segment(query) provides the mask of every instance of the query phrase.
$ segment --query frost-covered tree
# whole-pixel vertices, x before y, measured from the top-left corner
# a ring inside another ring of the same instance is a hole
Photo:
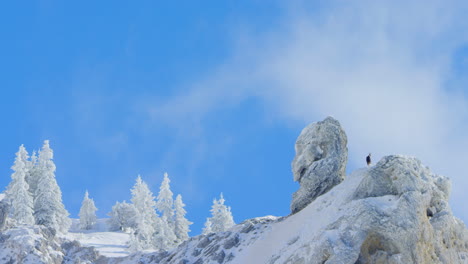
[[[134,186],[131,190],[132,196],[131,200],[135,208],[136,212],[136,226],[134,232],[134,238],[130,242],[130,248],[146,249],[153,248],[153,238],[157,228],[157,217],[155,209],[156,203],[155,198],[145,182],[144,182],[139,175]]]
[[[118,202],[112,207],[112,211],[108,215],[111,217],[107,221],[110,231],[124,231],[128,229],[136,229],[136,210],[133,204],[128,203],[124,201],[124,202],[120,203]]]
[[[208,219],[206,224],[205,222],[205,228],[208,232],[211,229],[211,232],[221,232],[226,230],[231,227],[235,224],[233,218],[230,207],[229,207],[224,204],[225,200],[222,193],[219,200],[214,199],[211,211],[212,217]],[[208,228],[206,227],[211,226]]]
[[[165,221],[165,217],[158,217],[156,220],[155,228],[155,232],[153,236],[153,243],[156,249],[165,250],[167,250],[175,246],[177,238],[176,237],[173,230],[169,225],[167,221]]]
[[[185,218],[186,213],[187,213],[185,209],[184,210],[185,205],[182,200],[182,196],[179,194],[176,198],[174,205],[175,214],[174,221],[174,231],[177,241],[176,239],[176,244],[179,244],[188,239],[189,237],[188,233],[190,232],[189,225],[194,224]]]
[[[173,194],[170,188],[170,180],[167,173],[164,173],[164,177],[162,182],[160,186],[160,190],[158,194],[156,205],[157,210],[161,213],[160,220],[158,224],[158,229],[155,235],[155,244],[160,248],[165,250],[175,246],[177,242],[177,238],[175,234],[174,215],[174,207]]]
[[[38,172],[37,187],[35,192],[34,209],[34,213],[36,224],[43,225],[52,228],[61,233],[66,233],[71,225],[71,220],[68,218],[69,214],[62,202],[62,194],[55,178],[55,173],[56,167],[53,161],[53,152],[49,145],[49,141],[45,140],[41,151],[39,155],[37,167],[38,167]]]
[[[86,230],[92,229],[96,223],[97,219],[96,217],[96,213],[97,209],[92,198],[91,200],[89,197],[88,191],[86,191],[85,194],[80,210],[79,215],[80,228]]]
[[[32,198],[33,196],[33,201],[35,200],[35,196],[37,187],[37,183],[38,179],[40,176],[40,172],[38,164],[38,160],[37,156],[36,151],[33,151],[31,156],[31,160],[29,161],[27,165],[29,173],[27,173],[26,178],[26,182],[28,183],[29,187],[29,193],[30,191]]]
[[[20,145],[18,153],[17,151],[14,165],[10,168],[14,171],[11,177],[12,180],[7,189],[6,194],[7,195],[6,199],[10,202],[11,206],[11,218],[14,219],[17,224],[34,225],[33,206],[33,200],[31,195],[29,191],[29,186],[25,179],[25,178],[28,173],[28,155],[23,145]]]
[[[162,182],[160,186],[160,190],[157,199],[156,205],[156,209],[160,212],[162,216],[167,222],[169,226],[169,227],[173,228],[174,226],[174,209],[173,204],[174,204],[172,191],[170,189],[170,180],[167,173],[164,173],[164,177]]]
[[[212,219],[208,218],[207,219],[204,226],[202,233],[203,234],[209,234],[213,232],[212,229],[212,225],[211,220]]]

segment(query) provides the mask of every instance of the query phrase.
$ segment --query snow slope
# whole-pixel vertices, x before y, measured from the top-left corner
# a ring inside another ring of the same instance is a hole
[[[83,230],[79,229],[79,219],[72,219],[72,226],[69,232],[66,237],[71,240],[75,240],[79,241],[82,246],[89,247],[94,247],[98,251],[100,255],[108,257],[117,257],[128,256],[129,254],[127,243],[129,239],[129,234],[122,232],[109,232],[106,223],[107,219],[98,219],[96,226],[90,230]]]
[[[347,176],[344,181],[329,192],[317,198],[314,202],[304,209],[296,214],[292,215],[280,222],[272,224],[270,231],[266,233],[253,244],[240,252],[236,252],[236,257],[231,263],[268,263],[270,259],[274,256],[281,258],[282,253],[286,251],[291,251],[291,245],[300,245],[304,243],[310,243],[311,239],[319,236],[326,228],[329,223],[333,223],[351,210],[345,208],[346,203],[366,174],[367,169],[361,169]],[[326,233],[327,239],[333,239],[337,236],[333,232]]]

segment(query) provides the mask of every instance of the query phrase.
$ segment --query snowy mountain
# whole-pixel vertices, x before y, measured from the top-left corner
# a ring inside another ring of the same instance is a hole
[[[159,254],[149,253],[133,255],[123,259],[109,261],[109,263],[170,263],[339,263],[468,263],[468,232],[463,223],[452,215],[447,202],[450,185],[447,178],[433,174],[415,158],[399,156],[387,156],[371,168],[361,169],[347,176],[345,180],[296,214],[281,218],[269,217],[252,219],[235,226],[226,232],[195,237],[184,243],[176,249]]]
[[[0,234],[0,263],[96,263],[100,264],[161,263],[187,264],[226,263],[252,264],[263,263],[425,263],[468,263],[468,231],[462,221],[453,216],[448,202],[450,191],[450,180],[446,177],[434,174],[416,158],[397,155],[386,156],[374,165],[357,170],[349,175],[344,175],[344,167],[347,159],[346,136],[338,122],[330,117],[323,121],[309,125],[303,130],[296,143],[296,156],[293,162],[293,178],[300,183],[300,188],[294,195],[291,204],[291,215],[283,217],[266,216],[247,220],[230,228],[226,231],[192,237],[177,247],[168,251],[152,252],[145,251],[127,255],[125,244],[127,234],[116,232],[104,232],[105,226],[99,220],[96,229],[84,232],[72,229],[68,235],[58,237],[42,226],[8,229]]]

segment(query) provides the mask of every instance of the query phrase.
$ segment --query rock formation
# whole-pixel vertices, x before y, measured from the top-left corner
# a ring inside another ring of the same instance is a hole
[[[299,182],[300,186],[299,190],[293,194],[293,199],[291,203],[291,211],[293,214],[301,210],[309,204],[319,196],[325,193],[344,180],[347,160],[347,138],[345,133],[338,121],[331,117],[328,117],[321,122],[313,123],[304,128],[297,140],[295,146],[296,155],[292,163],[292,168],[294,180]]]

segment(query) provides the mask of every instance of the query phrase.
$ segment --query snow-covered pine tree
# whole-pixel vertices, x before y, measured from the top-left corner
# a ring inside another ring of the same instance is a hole
[[[212,233],[213,231],[212,232],[212,227],[211,218],[207,218],[207,219],[204,226],[202,233],[202,234],[206,235]]]
[[[161,216],[159,225],[160,229],[158,233],[155,237],[156,245],[160,245],[164,249],[168,249],[175,246],[177,238],[174,231],[174,207],[173,194],[170,188],[170,180],[167,173],[164,173],[164,177],[162,182],[160,186],[160,190],[158,194],[156,205],[157,210],[161,213]]]
[[[188,239],[189,237],[188,233],[190,232],[189,225],[194,224],[185,218],[186,213],[187,213],[185,209],[184,210],[185,205],[182,200],[182,196],[179,194],[176,198],[174,205],[175,214],[174,221],[174,232],[176,236],[177,240],[176,239],[176,244],[179,244]]]
[[[107,221],[110,231],[124,231],[128,229],[136,229],[136,210],[133,204],[128,203],[124,200],[122,203],[116,202],[116,204],[112,207],[112,211],[108,215],[111,217]]]
[[[212,215],[211,219],[207,219],[207,222],[210,221],[211,227],[211,232],[221,232],[226,230],[231,227],[235,224],[232,215],[230,207],[224,205],[225,200],[222,193],[221,192],[220,199],[218,200],[214,199],[211,211]],[[206,225],[205,223],[205,227],[206,229]]]
[[[97,219],[96,217],[96,213],[97,209],[92,198],[91,200],[89,197],[88,191],[86,191],[85,194],[80,210],[79,215],[80,228],[86,230],[92,229],[96,223]]]
[[[153,236],[153,243],[156,249],[163,250],[167,250],[174,247],[177,239],[172,228],[168,225],[167,221],[165,221],[165,217],[158,217],[156,220],[155,228],[155,232]]]
[[[174,226],[174,209],[173,204],[174,204],[172,191],[170,189],[170,180],[167,173],[164,173],[164,177],[162,182],[160,186],[160,190],[158,195],[157,197],[156,208],[161,214],[163,219],[164,217],[169,225],[172,229]]]
[[[29,193],[30,191],[32,198],[33,196],[33,201],[35,200],[35,196],[37,187],[37,183],[39,176],[40,172],[38,164],[38,160],[36,151],[33,151],[31,156],[31,160],[28,162],[28,166],[29,172],[26,176],[26,182],[28,183],[29,187]]]
[[[155,198],[145,182],[144,182],[139,175],[134,186],[131,190],[132,196],[131,200],[135,208],[136,212],[136,226],[134,232],[134,239],[130,240],[130,248],[139,249],[149,249],[154,247],[153,241],[153,237],[156,231],[158,222],[156,213],[155,208],[156,205]]]
[[[68,218],[69,214],[62,202],[62,196],[60,188],[57,183],[55,177],[55,171],[56,167],[53,161],[53,152],[49,145],[49,140],[45,140],[38,159],[38,173],[37,186],[34,203],[34,213],[36,224],[43,225],[52,228],[61,233],[66,233],[71,225],[71,220]]]
[[[29,187],[25,179],[25,178],[28,173],[28,155],[23,145],[20,145],[18,153],[17,151],[14,165],[10,168],[14,171],[11,176],[12,180],[7,189],[6,194],[6,199],[10,202],[11,206],[11,218],[14,219],[16,224],[32,225],[34,224],[33,207],[33,200],[31,195],[29,191]]]

